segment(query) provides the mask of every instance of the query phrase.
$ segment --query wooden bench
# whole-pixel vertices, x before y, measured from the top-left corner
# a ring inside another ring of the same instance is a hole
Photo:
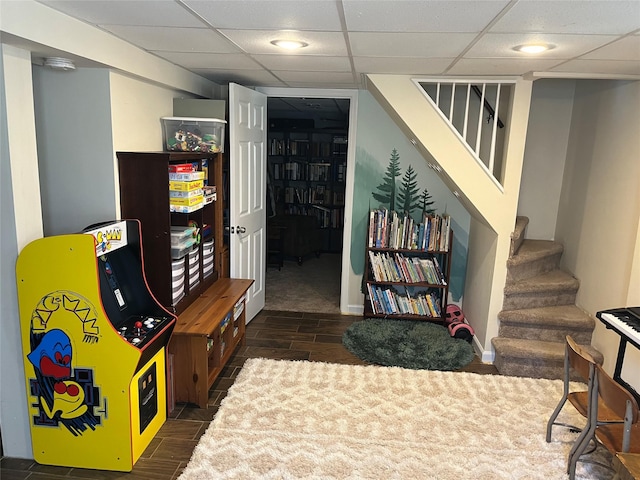
[[[173,365],[170,375],[173,383],[175,402],[183,402],[196,404],[202,408],[207,408],[209,390],[238,345],[245,343],[245,295],[254,280],[240,279],[220,278],[179,315],[169,346],[169,354],[172,355]]]

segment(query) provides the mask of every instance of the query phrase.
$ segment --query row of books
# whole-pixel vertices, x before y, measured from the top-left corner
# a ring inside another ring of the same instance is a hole
[[[316,157],[328,157],[334,155],[339,155],[346,154],[347,148],[346,138],[343,142],[341,136],[340,139],[336,138],[334,142],[310,142],[304,139],[297,140],[287,139],[271,139],[269,142],[269,155],[282,155],[305,156],[310,155]]]
[[[284,214],[291,215],[309,215],[317,217],[319,228],[343,228],[344,224],[344,208],[328,208],[316,205],[309,206],[303,205],[287,205],[284,210]]]
[[[424,214],[421,222],[417,222],[407,214],[402,215],[386,209],[372,209],[370,213],[369,221],[368,244],[369,248],[382,248],[445,252],[449,251],[450,245],[451,219],[449,215],[436,215]]]
[[[293,180],[316,181],[331,181],[332,179],[339,182],[343,182],[346,171],[346,166],[343,162],[335,166],[335,172],[332,178],[332,165],[329,163],[308,163],[292,161],[283,163],[269,162],[272,175],[274,180]]]
[[[427,291],[411,295],[409,289],[405,288],[405,293],[401,294],[393,288],[389,287],[382,287],[370,284],[367,284],[368,291],[371,307],[374,313],[388,315],[400,314],[404,315],[409,314],[417,315],[436,318],[442,316],[442,312],[439,295],[433,292]]]
[[[376,252],[369,250],[369,259],[374,278],[378,282],[428,283],[434,285],[446,285],[446,279],[441,269],[437,257],[430,258],[408,257],[399,253],[380,252]]]
[[[277,187],[274,189],[276,201],[282,201],[287,204],[293,204],[291,203],[337,206],[344,206],[344,193],[330,190],[325,188],[325,186],[321,185],[306,188],[284,187]]]

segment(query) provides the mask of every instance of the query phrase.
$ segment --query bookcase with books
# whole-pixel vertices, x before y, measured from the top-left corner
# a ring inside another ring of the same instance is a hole
[[[173,401],[194,403],[206,409],[209,390],[231,357],[236,347],[245,342],[245,303],[247,291],[253,283],[252,279],[228,278],[224,273],[222,254],[223,238],[223,153],[183,152],[117,152],[120,184],[121,219],[134,218],[141,222],[145,277],[154,296],[166,309],[176,314],[178,319],[168,346],[169,360],[169,390]]]
[[[447,302],[451,264],[453,235],[449,216],[424,214],[419,222],[406,215],[384,209],[370,210],[366,250],[364,279],[366,288],[365,294],[364,313],[365,317],[376,317],[439,321],[444,320]]]
[[[276,213],[280,215],[310,215],[316,217],[322,233],[324,252],[342,252],[342,232],[344,224],[344,203],[347,149],[347,139],[345,130],[331,130],[293,129],[269,130],[268,163],[270,186],[276,206]]]

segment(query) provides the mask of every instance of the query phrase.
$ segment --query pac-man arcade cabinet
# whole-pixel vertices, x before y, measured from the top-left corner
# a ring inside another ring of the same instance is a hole
[[[144,276],[140,224],[135,219],[101,225],[85,233],[47,237],[28,244],[19,255],[16,266],[20,316],[31,435],[34,459],[43,464],[130,472],[144,450],[166,420],[166,347],[177,318],[164,309],[151,294]]]

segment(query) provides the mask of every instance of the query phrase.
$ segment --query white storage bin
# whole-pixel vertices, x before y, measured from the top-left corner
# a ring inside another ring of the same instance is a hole
[[[189,276],[189,285],[191,289],[199,283],[199,273],[197,270],[195,273]]]
[[[205,266],[203,269],[203,277],[206,278],[212,274],[214,270],[212,262],[209,266]]]

